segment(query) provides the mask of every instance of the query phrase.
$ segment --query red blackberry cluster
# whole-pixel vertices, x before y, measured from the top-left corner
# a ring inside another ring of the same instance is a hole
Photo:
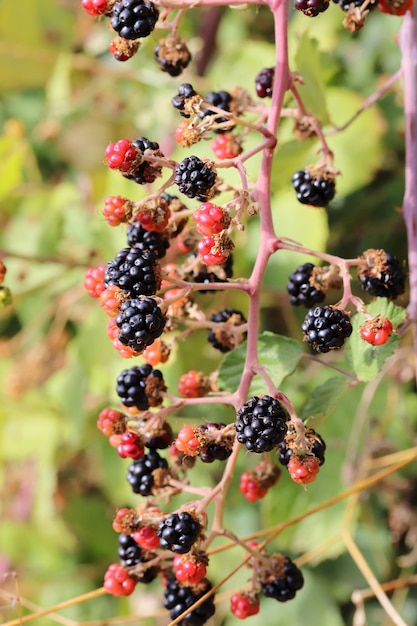
[[[364,252],[358,265],[358,277],[362,288],[371,295],[377,297],[384,297],[390,300],[394,300],[405,291],[406,274],[402,265],[396,257],[380,249],[369,249]]]
[[[155,472],[158,470],[163,470],[168,471],[168,462],[155,450],[152,449],[141,458],[132,462],[129,466],[126,478],[131,487],[133,492],[145,497],[153,495],[155,484]]]
[[[159,12],[153,2],[141,0],[120,0],[112,6],[111,26],[123,39],[132,40],[148,37],[154,29],[159,16]]]
[[[121,372],[116,381],[116,391],[122,403],[126,407],[134,407],[141,411],[147,410],[151,406],[157,406],[162,403],[162,399],[161,392],[166,390],[162,373],[158,370],[154,369],[148,363],[141,366],[134,366]]]
[[[201,531],[201,525],[189,512],[185,511],[178,513],[173,513],[167,516],[161,523],[158,530],[158,535],[160,539],[160,544],[163,549],[167,549],[178,554],[184,554],[190,551]]]
[[[204,578],[196,585],[187,585],[181,584],[174,576],[168,580],[164,593],[164,607],[169,610],[170,620],[175,620],[208,592],[213,587],[208,579]],[[177,623],[183,626],[202,626],[214,615],[215,611],[214,596],[211,595],[192,610],[182,619]]]
[[[175,176],[174,181],[178,186],[179,190],[185,195],[190,198],[195,198],[200,201],[204,202],[210,198],[213,192],[213,188],[217,179],[217,175],[210,161],[204,161],[194,155],[183,159],[175,169]]]
[[[164,330],[166,322],[166,318],[154,299],[150,297],[142,296],[139,298],[123,302],[120,307],[120,313],[116,316],[115,320],[119,330],[119,334],[118,338],[121,343],[128,346],[133,349],[138,353],[142,352],[146,347],[152,344],[154,340],[160,336]]]
[[[331,306],[326,306],[320,307],[318,306],[309,310],[301,327],[304,333],[304,339],[313,349],[323,353],[342,348],[346,339],[352,334],[352,327],[349,315],[343,311]]]
[[[297,199],[300,203],[310,205],[316,207],[326,207],[334,197],[335,193],[335,182],[333,177],[316,174],[306,169],[302,169],[294,173],[292,177],[292,182],[296,195]],[[329,3],[326,2],[326,9]]]
[[[238,410],[235,423],[236,433],[237,439],[239,443],[244,444],[249,451],[257,453],[261,453],[270,451],[277,447],[283,440],[287,429],[286,424],[289,416],[278,400],[267,395],[261,397],[253,396]]]
[[[148,296],[154,295],[158,290],[160,286],[160,267],[159,262],[154,253],[149,249],[142,249],[138,247],[125,247],[107,265],[104,279],[104,283],[106,288],[112,285],[117,287],[124,291],[129,293],[131,297]]]
[[[311,263],[305,263],[301,265],[293,272],[288,276],[287,291],[290,296],[290,301],[291,305],[296,306],[302,305],[306,307],[311,307],[315,304],[321,303],[326,298],[326,293],[311,284],[310,280],[315,266]]]

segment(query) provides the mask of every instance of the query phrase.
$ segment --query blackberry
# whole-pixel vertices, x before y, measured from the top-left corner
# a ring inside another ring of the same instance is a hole
[[[128,346],[137,352],[141,352],[163,333],[166,322],[166,318],[154,299],[150,297],[142,296],[139,298],[123,302],[120,306],[120,313],[115,317],[116,324],[120,330],[118,338],[121,343]]]
[[[123,176],[128,179],[132,180],[138,184],[146,184],[154,182],[161,174],[162,170],[161,166],[155,163],[151,163],[146,159],[146,155],[150,156],[163,157],[163,153],[160,151],[159,144],[151,141],[145,137],[141,137],[132,142],[132,145],[143,155],[143,159],[139,166],[132,171],[123,172]]]
[[[177,35],[169,35],[158,43],[154,49],[154,56],[162,71],[167,72],[171,77],[178,77],[189,64],[192,58],[189,50],[185,42]]]
[[[338,4],[343,11],[347,12],[352,4],[356,9],[362,6],[366,0],[333,0],[334,3]],[[378,4],[378,0],[371,0],[365,9],[370,11],[376,8]]]
[[[158,259],[160,259],[164,257],[169,246],[169,240],[162,234],[155,231],[149,231],[143,228],[139,222],[135,222],[127,227],[127,242],[129,246],[145,250],[151,250]]]
[[[154,295],[158,290],[160,286],[160,265],[154,253],[148,249],[144,250],[138,247],[132,248],[128,247],[122,249],[113,260],[108,263],[104,278],[105,288],[114,285],[127,292],[133,297]]]
[[[380,249],[370,249],[364,252],[358,264],[358,276],[362,289],[373,296],[382,297],[393,300],[398,296],[404,293],[405,287],[406,275],[402,266],[396,257]]]
[[[233,277],[233,254],[230,254],[224,263],[210,266],[210,270],[202,261],[198,253],[193,253],[190,257],[190,262],[192,262],[192,271],[188,274],[187,281],[205,284],[212,284],[218,282],[227,282],[228,279]],[[198,292],[202,294],[211,293],[216,293],[216,290],[204,290],[202,289]]]
[[[278,400],[267,395],[261,397],[255,396],[251,397],[239,410],[236,417],[235,425],[238,441],[246,446],[247,450],[257,453],[261,453],[271,451],[283,441],[287,430],[286,423],[288,419],[288,415]]]
[[[329,6],[329,0],[294,0],[294,8],[302,12],[309,17],[315,17],[319,14],[327,10]]]
[[[132,40],[149,36],[154,29],[159,16],[159,12],[153,2],[140,0],[120,0],[114,4],[112,9],[111,26],[123,39]]]
[[[202,161],[199,157],[193,155],[182,160],[176,168],[174,181],[178,186],[179,190],[185,195],[190,198],[195,198],[203,202],[210,198],[212,194],[212,189],[216,182],[217,176],[216,172],[212,168],[209,162]]]
[[[304,333],[304,340],[314,349],[322,353],[326,353],[333,350],[342,348],[346,338],[350,336],[352,332],[352,327],[349,316],[345,312],[331,306],[318,306],[309,310],[301,327]]]
[[[190,83],[184,83],[179,86],[178,90],[178,94],[172,98],[171,102],[174,107],[179,110],[182,117],[189,118],[193,113],[192,108],[188,106],[198,95]]]
[[[278,445],[278,457],[279,461],[282,465],[287,466],[293,455],[299,453],[303,454],[308,453],[314,456],[318,460],[320,467],[325,461],[325,456],[326,444],[322,438],[314,429],[310,428],[306,429],[304,436],[309,446],[307,450],[304,448],[300,448],[299,442],[296,431],[291,422],[289,422],[287,432],[284,440]]]
[[[326,207],[334,197],[335,193],[335,182],[332,178],[314,174],[307,169],[303,169],[294,173],[292,177],[292,183],[295,190],[297,199],[300,203],[318,207]]]
[[[145,553],[130,535],[120,534],[119,537],[119,546],[118,553],[120,560],[120,564],[125,567],[133,567],[151,560],[155,556],[151,553]],[[151,583],[158,575],[158,567],[150,567],[137,574],[135,571],[134,576],[137,581],[146,584]]]
[[[155,482],[155,477],[153,473],[156,470],[168,470],[168,464],[166,460],[158,454],[156,450],[151,449],[150,451],[141,458],[132,462],[129,466],[126,478],[134,493],[147,497],[152,495]]]
[[[205,99],[214,106],[230,113],[230,105],[232,101],[232,95],[228,92],[223,90],[218,92],[209,92],[205,95]],[[199,113],[199,117],[202,119],[209,116],[214,116],[214,122],[216,125],[230,121],[228,117],[220,115],[214,111],[210,110],[204,110]],[[214,131],[219,134],[223,134],[231,131],[234,127],[234,125],[228,125],[228,127],[223,129],[221,128],[215,128]]]
[[[287,291],[290,296],[290,301],[291,305],[296,306],[302,305],[307,307],[311,307],[315,304],[322,302],[325,298],[326,294],[322,291],[313,286],[309,281],[315,266],[311,263],[306,263],[297,267],[297,269],[289,275],[287,286]]]
[[[281,602],[285,602],[295,597],[297,591],[303,587],[304,583],[304,579],[301,571],[289,557],[278,554],[271,556],[271,569],[260,572],[259,577],[263,594],[267,597],[273,598]]]
[[[164,594],[164,607],[169,610],[170,620],[174,620],[179,616],[210,590],[212,586],[208,579],[204,578],[196,586],[184,586],[174,577],[168,579]],[[203,626],[215,612],[214,596],[212,595],[205,600],[186,615],[179,623],[181,626]]]
[[[172,551],[179,554],[184,554],[190,551],[200,533],[201,527],[199,523],[190,513],[185,511],[178,513],[173,513],[167,516],[160,524],[158,531],[161,547]]]
[[[129,369],[123,370],[116,380],[116,391],[123,405],[127,407],[135,407],[142,411],[147,409],[151,406],[158,406],[163,401],[158,392],[166,390],[162,373],[158,370],[153,369],[148,363],[140,366],[134,366]]]
[[[271,67],[262,69],[258,74],[255,79],[255,87],[257,95],[261,98],[272,97],[273,87],[275,75],[275,68]]]
[[[212,345],[215,348],[224,353],[228,352],[237,346],[245,340],[247,335],[246,331],[239,334],[233,333],[233,326],[238,326],[246,323],[246,319],[240,311],[227,308],[215,313],[210,316],[210,321],[217,323],[223,323],[230,327],[230,331],[228,328],[218,328],[210,330],[208,336],[208,340]]]
[[[208,443],[198,455],[201,461],[205,463],[211,463],[216,460],[223,461],[227,459],[231,455],[232,449],[233,441],[229,439],[224,439],[217,442]],[[200,426],[199,430],[203,435],[210,431],[222,430],[227,425],[223,423],[214,423],[210,422]]]

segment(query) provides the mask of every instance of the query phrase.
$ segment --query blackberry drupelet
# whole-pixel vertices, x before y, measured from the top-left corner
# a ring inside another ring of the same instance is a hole
[[[160,267],[159,262],[154,253],[149,249],[144,250],[138,247],[131,248],[129,247],[122,249],[113,260],[107,264],[104,280],[105,288],[114,285],[127,292],[133,297],[144,295],[147,296],[154,295],[158,290],[160,286]]]
[[[140,366],[134,366],[121,372],[116,381],[116,391],[123,405],[127,407],[135,407],[141,410],[146,410],[151,406],[156,406],[161,403],[156,399],[152,397],[152,393],[158,388],[161,390],[166,389],[164,383],[162,373],[158,370],[153,369],[148,363]]]
[[[228,308],[215,313],[210,316],[210,321],[217,323],[223,323],[230,327],[231,330],[220,328],[210,330],[208,336],[208,342],[212,344],[213,347],[224,353],[228,352],[240,344],[245,340],[247,335],[246,331],[239,334],[233,333],[233,327],[241,325],[246,323],[246,319],[240,311]]]
[[[149,36],[154,29],[159,16],[159,12],[153,2],[141,0],[120,0],[113,5],[112,11],[111,26],[123,39],[132,40]]]
[[[304,583],[304,579],[301,571],[289,557],[285,557],[281,555],[273,555],[271,558],[272,563],[275,565],[274,570],[266,575],[260,575],[260,581],[263,594],[267,597],[273,598],[280,602],[285,602],[294,598],[297,591],[303,587]]]
[[[167,549],[179,554],[184,554],[190,551],[196,540],[201,530],[201,525],[187,510],[179,513],[173,513],[167,516],[161,523],[158,530],[158,535],[160,539],[160,544],[163,549]]]
[[[130,347],[138,353],[143,351],[146,347],[152,344],[154,340],[160,336],[165,328],[166,318],[154,299],[150,297],[142,296],[139,298],[123,302],[120,307],[120,313],[116,316],[115,320],[119,330],[118,338],[121,343]]]
[[[197,96],[197,94],[191,84],[187,83],[179,84],[178,94],[172,98],[171,102],[174,107],[179,110],[181,116],[188,118],[191,116],[191,112],[187,110],[187,101],[189,101],[193,98]]]
[[[320,175],[316,176],[307,169],[302,169],[294,173],[292,177],[292,183],[295,190],[297,199],[300,203],[318,207],[326,207],[334,197],[335,193],[335,183],[334,179]]]
[[[294,0],[294,8],[302,12],[309,17],[315,17],[319,14],[327,10],[329,6],[329,0]]]
[[[204,578],[196,586],[183,586],[174,576],[168,580],[164,593],[164,607],[169,610],[170,620],[174,620],[185,611],[210,590],[212,586],[208,579]],[[203,626],[215,612],[214,595],[211,595],[205,600],[186,615],[179,623],[179,625],[186,626]]]
[[[384,297],[391,300],[404,293],[405,289],[406,274],[399,260],[394,256],[380,249],[369,249],[364,252],[358,265],[358,276],[362,289],[372,296],[380,297]]]
[[[262,69],[258,74],[255,79],[255,87],[257,95],[261,98],[272,97],[273,88],[275,73],[275,68],[271,67]]]
[[[210,198],[212,194],[212,189],[216,183],[217,175],[214,169],[213,170],[209,162],[204,162],[198,157],[193,155],[182,160],[176,168],[174,181],[178,186],[179,190],[185,195],[190,198],[195,198],[203,202]]]
[[[261,397],[253,396],[241,407],[237,413],[235,425],[238,441],[246,446],[247,450],[257,453],[261,453],[271,451],[283,441],[287,429],[286,422],[289,418],[287,413],[278,400],[267,395]]]
[[[120,564],[125,567],[133,567],[142,563],[145,563],[156,556],[151,553],[145,553],[130,535],[120,534],[119,537],[119,546],[118,553],[120,560]],[[134,576],[137,581],[141,583],[148,584],[152,582],[158,575],[158,567],[149,567],[138,573],[135,572]]]
[[[352,334],[352,327],[349,315],[345,312],[331,306],[318,306],[309,310],[301,327],[304,333],[305,341],[314,349],[322,353],[326,353],[333,350],[342,348],[346,339]]]
[[[127,231],[127,242],[130,247],[134,247],[143,250],[150,250],[155,254],[156,258],[160,259],[164,257],[169,246],[169,242],[167,237],[160,233],[155,231],[149,231],[143,228],[139,222],[136,222],[128,226]]]
[[[315,304],[321,303],[325,298],[326,294],[322,291],[313,286],[309,281],[315,266],[311,263],[305,263],[297,267],[297,269],[289,275],[287,286],[287,291],[290,296],[290,301],[291,305],[296,306],[302,305],[307,307],[311,307]]]
[[[142,185],[154,182],[161,174],[162,170],[162,166],[155,163],[151,163],[145,158],[148,156],[162,157],[164,156],[159,147],[159,143],[151,141],[145,137],[141,137],[132,142],[132,145],[143,155],[143,159],[139,166],[134,171],[124,172],[123,176],[128,179]],[[144,154],[146,150],[148,154]]]
[[[155,482],[153,472],[160,469],[168,469],[168,463],[164,458],[159,455],[157,451],[152,449],[145,455],[141,458],[132,462],[129,466],[126,478],[131,487],[133,492],[146,497],[152,495],[154,484]]]
[[[204,98],[214,106],[230,113],[230,105],[232,101],[232,95],[228,92],[223,90],[218,92],[208,92]],[[228,117],[219,115],[219,114],[211,110],[204,110],[199,113],[199,117],[202,119],[209,116],[215,116],[213,121],[217,124],[221,124],[229,121]],[[213,131],[219,134],[223,134],[231,131],[235,126],[231,124],[226,128],[217,128]]]

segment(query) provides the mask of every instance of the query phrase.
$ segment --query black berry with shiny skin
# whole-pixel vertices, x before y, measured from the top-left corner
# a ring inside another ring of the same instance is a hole
[[[160,266],[155,254],[149,249],[134,248],[128,247],[122,249],[107,265],[104,278],[104,283],[107,289],[112,284],[127,292],[133,297],[144,295],[147,296],[154,295],[160,287]]]
[[[282,406],[279,401],[268,395],[260,397],[254,395],[241,407],[237,413],[235,425],[237,439],[240,443],[244,444],[249,451],[257,453],[261,453],[270,451],[277,447],[283,440],[287,431],[286,422],[288,419],[288,414]]]
[[[193,605],[213,587],[206,577],[202,579],[198,585],[190,586],[182,585],[174,576],[168,580],[164,593],[164,607],[169,610],[170,619],[174,620],[178,617]],[[214,593],[187,614],[179,623],[181,626],[202,626],[215,614]]]
[[[335,184],[334,180],[320,176],[314,176],[309,170],[305,169],[294,173],[292,177],[292,182],[296,195],[297,199],[300,203],[318,207],[326,207],[334,197],[335,193]]]
[[[146,392],[147,383],[149,378],[156,378],[158,383],[163,382],[163,376],[160,370],[153,369],[151,365],[147,364],[139,366],[134,366],[128,369],[123,370],[116,380],[116,391],[123,405],[127,407],[135,407],[141,410],[146,410],[150,407],[150,402]]]
[[[134,247],[143,250],[150,250],[159,259],[163,258],[166,254],[169,244],[169,239],[160,233],[155,231],[149,231],[143,228],[139,222],[135,222],[127,227],[127,242],[130,247]]]
[[[294,598],[296,594],[296,592],[302,588],[304,584],[304,579],[301,571],[289,557],[284,557],[284,561],[280,569],[280,574],[270,580],[264,581],[261,580],[261,589],[263,594],[267,597],[273,598],[280,602],[285,602]]]
[[[125,301],[120,306],[120,312],[115,319],[119,332],[118,338],[121,343],[128,346],[137,352],[141,352],[155,341],[162,333],[165,327],[166,319],[154,298],[144,296],[139,298]]]
[[[175,176],[174,181],[178,186],[179,190],[185,195],[190,198],[195,198],[200,201],[204,202],[211,197],[211,191],[216,182],[217,175],[214,169],[197,156],[193,155],[182,160],[175,169]]]
[[[129,465],[127,476],[127,480],[131,487],[133,492],[146,497],[151,496],[154,485],[154,480],[153,471],[160,469],[167,469],[168,465],[167,461],[159,455],[157,451],[152,449],[141,458],[134,461]]]
[[[326,353],[330,351],[342,348],[346,339],[352,334],[352,327],[349,315],[343,311],[331,306],[318,306],[309,310],[302,325],[305,340],[312,348],[322,353]]]
[[[111,26],[123,39],[132,40],[149,36],[154,29],[159,16],[159,12],[153,2],[141,0],[120,0],[114,4],[112,9]]]
[[[155,557],[155,555],[142,550],[130,535],[120,534],[119,537],[119,544],[118,553],[120,561],[120,564],[126,567],[133,567],[142,563],[145,563]],[[135,572],[134,576],[140,583],[149,584],[158,576],[158,567],[149,567],[139,573]]]
[[[313,263],[305,263],[297,267],[297,269],[289,275],[287,286],[287,291],[290,296],[290,303],[294,306],[300,306],[311,307],[316,304],[321,303],[325,298],[326,294],[310,284],[310,280],[314,267]]]
[[[201,527],[198,521],[187,511],[177,513],[173,513],[167,516],[161,523],[158,530],[158,535],[160,539],[160,544],[163,549],[167,549],[179,554],[184,554],[190,551],[200,533]]]

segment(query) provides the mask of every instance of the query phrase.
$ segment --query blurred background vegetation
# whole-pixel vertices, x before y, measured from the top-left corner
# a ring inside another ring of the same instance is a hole
[[[106,320],[99,306],[87,296],[82,286],[85,269],[109,261],[125,244],[124,231],[108,227],[101,213],[105,196],[121,194],[138,201],[144,192],[105,167],[103,153],[107,144],[122,137],[144,136],[159,142],[164,152],[180,160],[189,153],[175,146],[174,133],[179,117],[169,103],[181,82],[191,82],[200,92],[243,86],[254,96],[254,76],[274,63],[273,22],[266,8],[193,10],[185,14],[180,30],[195,57],[192,64],[178,80],[161,73],[153,57],[153,47],[165,31],[153,33],[130,63],[117,63],[107,52],[112,35],[104,21],[89,18],[78,0],[3,0],[0,5],[0,255],[9,267],[5,284],[12,289],[13,303],[0,311],[0,448],[1,468],[0,587],[44,607],[101,586],[104,569],[117,558],[117,538],[110,526],[116,507],[138,503],[124,480],[128,462],[120,459],[94,425],[103,406],[117,405],[113,380],[125,366],[106,336]],[[314,248],[353,258],[369,247],[382,247],[402,259],[408,255],[401,206],[404,185],[402,87],[400,81],[341,134],[332,133],[333,126],[341,126],[401,65],[396,39],[402,19],[373,12],[362,32],[353,36],[342,28],[343,13],[336,4],[315,20],[293,14],[290,29],[291,66],[306,79],[301,91],[310,110],[326,125],[338,170],[338,195],[328,212],[297,205],[290,184],[291,173],[315,161],[316,141],[298,142],[292,137],[292,122],[283,119],[274,169],[273,200],[277,232]],[[417,415],[411,337],[406,334],[390,367],[376,381],[347,390],[319,431],[328,444],[326,463],[318,480],[305,491],[285,478],[258,506],[246,503],[236,487],[229,493],[227,523],[241,535],[284,521],[341,492],[358,477],[365,455],[404,450],[413,445]],[[411,553],[417,534],[415,473],[409,467],[353,502],[344,502],[308,518],[279,535],[272,547],[295,557],[320,545],[349,520],[357,541],[379,580],[388,580],[414,573],[416,558]],[[352,624],[351,592],[368,586],[339,540],[303,569],[307,585],[294,602],[279,607],[269,599],[251,623],[277,625],[307,621],[313,626]],[[262,311],[264,328],[301,340],[302,311],[291,311],[284,291],[288,275],[305,257],[283,252],[273,257],[266,277]],[[107,596],[71,608],[63,613],[72,620],[101,620],[134,612],[147,615],[158,608],[162,591],[157,583],[121,600]],[[162,369],[169,388],[175,392],[180,374],[192,368],[214,371],[220,361],[201,333],[180,348]],[[283,390],[306,416],[312,389],[329,380],[329,370],[306,361],[283,383]],[[237,243],[234,276],[248,276],[257,253],[258,225],[255,217]],[[226,306],[247,306],[237,295],[199,295],[201,305],[212,311]],[[410,625],[417,624],[417,593],[400,592],[394,599]],[[217,421],[233,419],[229,411],[194,409],[183,414]],[[367,602],[369,625],[391,625],[376,601]],[[203,485],[218,479],[220,468],[209,466],[195,470],[192,479]],[[215,623],[236,623],[222,602]],[[224,575],[224,556],[211,564],[212,579]],[[208,24],[215,29],[216,43],[205,50]],[[242,572],[223,589],[234,589],[246,580]],[[210,156],[209,143],[203,142],[193,153]],[[248,174],[255,180],[259,159],[248,164]],[[1,575],[16,571],[19,588],[10,580]],[[4,611],[7,620],[17,616],[16,610]],[[230,568],[240,555],[230,554]],[[51,623],[47,617],[35,623]]]

